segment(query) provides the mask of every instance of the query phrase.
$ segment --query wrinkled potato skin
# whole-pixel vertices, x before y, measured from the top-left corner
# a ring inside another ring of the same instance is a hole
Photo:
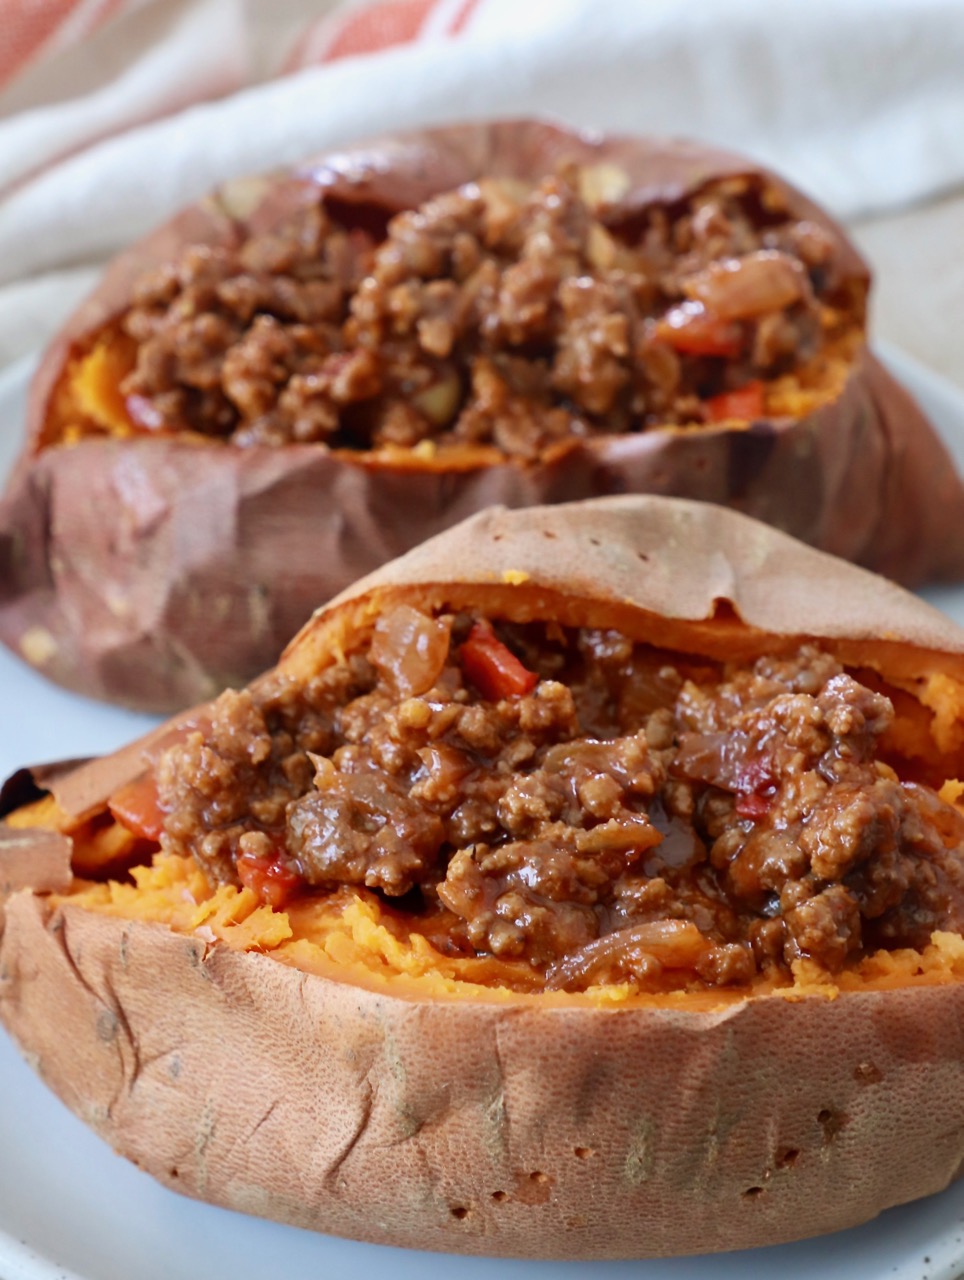
[[[46,894],[68,884],[70,842],[51,833],[0,826],[0,1018],[58,1096],[121,1153],[182,1194],[305,1227],[382,1243],[479,1254],[576,1259],[660,1256],[774,1244],[855,1225],[894,1205],[939,1191],[957,1176],[964,1160],[964,984],[781,997],[719,998],[719,1004],[603,1008],[584,996],[425,997],[412,982],[401,993],[300,972],[262,954],[235,952],[152,924],[99,916],[68,904],[53,910]],[[485,512],[374,574],[317,614],[287,649],[279,668],[297,677],[317,670],[395,598],[434,605],[466,592],[518,619],[564,608],[595,622],[617,618],[632,634],[719,656],[749,658],[816,638],[845,660],[899,679],[941,671],[964,680],[964,633],[936,611],[893,585],[719,507],[653,498],[610,498],[571,507]],[[171,725],[113,756],[72,769],[35,771],[67,814],[89,817],[155,756]],[[23,772],[11,780],[7,808],[29,796]]]
[[[40,899],[21,893],[9,905],[0,954],[0,1014],[48,1084],[113,1147],[175,1190],[222,1205],[333,1234],[421,1249],[545,1258],[642,1257],[767,1245],[854,1225],[891,1205],[940,1190],[957,1174],[964,1152],[964,990],[960,987],[859,994],[789,1003],[776,996],[738,1003],[715,1013],[660,1010],[539,1009],[537,1003],[416,1002],[306,976],[258,954],[238,954],[147,925],[110,920],[68,907],[51,915]]]
[[[964,573],[964,541],[947,535],[964,521],[964,493],[945,451],[912,401],[868,352],[861,353],[841,397],[800,421],[764,419],[746,428],[660,429],[575,443],[534,464],[513,461],[458,470],[375,455],[331,453],[322,445],[240,448],[167,439],[91,440],[38,452],[51,399],[69,356],[128,306],[133,279],[146,268],[167,261],[186,243],[230,244],[244,228],[263,229],[323,188],[344,212],[352,203],[393,213],[481,175],[537,177],[564,160],[616,167],[630,183],[615,207],[627,216],[653,202],[671,204],[721,176],[746,176],[784,189],[795,214],[820,222],[836,239],[838,269],[859,293],[867,287],[867,268],[839,229],[805,197],[738,157],[686,143],[577,135],[542,123],[459,126],[379,141],[320,158],[292,174],[232,182],[120,256],[47,353],[31,388],[27,446],[0,506],[0,560],[6,567],[0,598],[0,638],[66,687],[145,710],[168,711],[204,699],[265,669],[315,606],[361,575],[486,505],[529,506],[624,492],[666,493],[732,505],[826,550],[908,582]]]

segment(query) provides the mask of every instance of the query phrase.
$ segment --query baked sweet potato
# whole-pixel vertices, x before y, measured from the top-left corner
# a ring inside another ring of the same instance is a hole
[[[484,512],[372,575],[317,614],[266,677],[174,720],[124,752],[79,768],[17,776],[8,787],[0,853],[0,1017],[53,1090],[119,1151],[181,1193],[318,1230],[421,1248],[536,1257],[638,1257],[766,1245],[845,1227],[948,1185],[964,1159],[964,819],[956,804],[964,762],[964,632],[905,591],[731,511],[684,500],[619,497],[551,508]]]
[[[500,123],[426,131],[318,158],[296,172],[229,184],[122,255],[47,352],[32,389],[26,449],[0,508],[0,638],[54,680],[81,691],[153,711],[189,705],[265,670],[319,602],[426,537],[493,502],[516,507],[633,490],[680,495],[732,505],[825,549],[909,582],[960,572],[962,492],[952,464],[918,410],[864,346],[868,270],[838,228],[797,191],[743,159],[687,143],[577,135],[543,123]]]

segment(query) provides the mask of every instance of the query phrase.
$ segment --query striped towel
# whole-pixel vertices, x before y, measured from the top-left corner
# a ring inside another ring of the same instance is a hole
[[[547,113],[583,126],[698,136],[734,147],[784,171],[844,217],[892,207],[964,184],[964,7],[959,0],[659,0],[386,0],[337,4],[335,0],[0,0],[0,364],[44,341],[91,283],[107,255],[222,178],[287,163],[317,150],[390,129],[464,119]]]

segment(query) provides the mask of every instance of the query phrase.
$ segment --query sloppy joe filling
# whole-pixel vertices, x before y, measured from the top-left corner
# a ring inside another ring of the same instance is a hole
[[[766,413],[771,388],[863,322],[863,288],[838,278],[838,243],[818,224],[791,216],[780,192],[743,177],[711,182],[677,205],[653,205],[627,219],[616,203],[607,203],[592,170],[568,168],[538,183],[491,179],[464,186],[390,219],[318,203],[297,208],[268,232],[242,234],[232,247],[187,246],[175,260],[136,281],[132,305],[106,337],[111,388],[99,388],[103,351],[80,377],[82,391],[61,429],[165,433],[192,432],[242,445],[318,442],[345,449],[494,447],[508,455],[527,459],[568,438],[639,431],[655,426],[755,419]]]
[[[877,949],[924,948],[935,929],[964,929],[964,816],[921,782],[901,779],[890,762],[894,707],[873,684],[812,645],[741,668],[659,650],[607,630],[500,622],[461,614],[434,617],[401,604],[377,621],[368,643],[300,688],[281,676],[251,692],[223,694],[207,723],[164,752],[156,770],[166,852],[192,856],[215,882],[244,884],[276,908],[315,895],[356,894],[378,901],[386,917],[451,956],[492,956],[523,966],[549,988],[572,990],[623,981],[646,987],[745,985],[762,975],[788,978],[794,961],[807,957],[832,975]]]

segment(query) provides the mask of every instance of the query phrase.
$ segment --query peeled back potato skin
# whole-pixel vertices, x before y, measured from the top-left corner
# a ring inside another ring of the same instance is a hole
[[[768,1245],[856,1225],[895,1205],[941,1190],[958,1175],[964,1154],[964,983],[950,974],[914,985],[895,975],[874,985],[805,984],[763,994],[720,991],[610,1002],[598,993],[447,992],[423,979],[340,981],[336,964],[315,973],[140,920],[109,917],[46,896],[70,885],[68,838],[3,827],[0,880],[7,896],[0,922],[0,1017],[47,1083],[115,1149],[182,1194],[321,1231],[414,1248],[537,1258],[647,1257]],[[747,659],[813,639],[842,659],[900,682],[937,675],[964,680],[964,633],[935,611],[892,585],[718,507],[657,499],[616,498],[552,509],[486,512],[371,576],[317,614],[283,656],[280,669],[302,679],[329,663],[381,609],[400,599],[431,608],[466,599],[516,619],[568,614],[692,652]],[[40,777],[63,811],[79,820],[103,811],[108,796],[141,772],[172,730],[167,725],[133,748],[79,769]]]
[[[917,407],[863,345],[862,318],[855,323],[840,393],[798,415],[573,437],[526,461],[488,447],[432,457],[407,449],[350,450],[317,443],[236,446],[194,435],[86,435],[58,444],[54,424],[72,365],[130,309],[138,276],[173,260],[188,244],[227,249],[323,198],[346,224],[364,226],[480,178],[536,180],[571,162],[597,173],[614,191],[604,216],[614,225],[631,226],[644,210],[671,208],[710,185],[732,179],[781,196],[790,215],[819,228],[833,246],[829,268],[861,317],[869,278],[867,268],[838,227],[798,191],[742,158],[690,143],[577,134],[545,123],[506,122],[452,127],[384,139],[314,159],[293,172],[230,183],[121,255],[47,352],[32,387],[24,452],[0,506],[0,558],[6,566],[0,600],[0,639],[55,681],[78,691],[146,710],[169,711],[202,700],[267,668],[313,607],[372,569],[489,504],[523,507],[629,491],[677,495],[733,506],[824,549],[910,583],[962,572],[961,540],[946,535],[964,515],[964,495],[950,459]],[[118,394],[96,389],[113,367],[108,356],[87,391],[104,401],[107,420],[118,414]]]

